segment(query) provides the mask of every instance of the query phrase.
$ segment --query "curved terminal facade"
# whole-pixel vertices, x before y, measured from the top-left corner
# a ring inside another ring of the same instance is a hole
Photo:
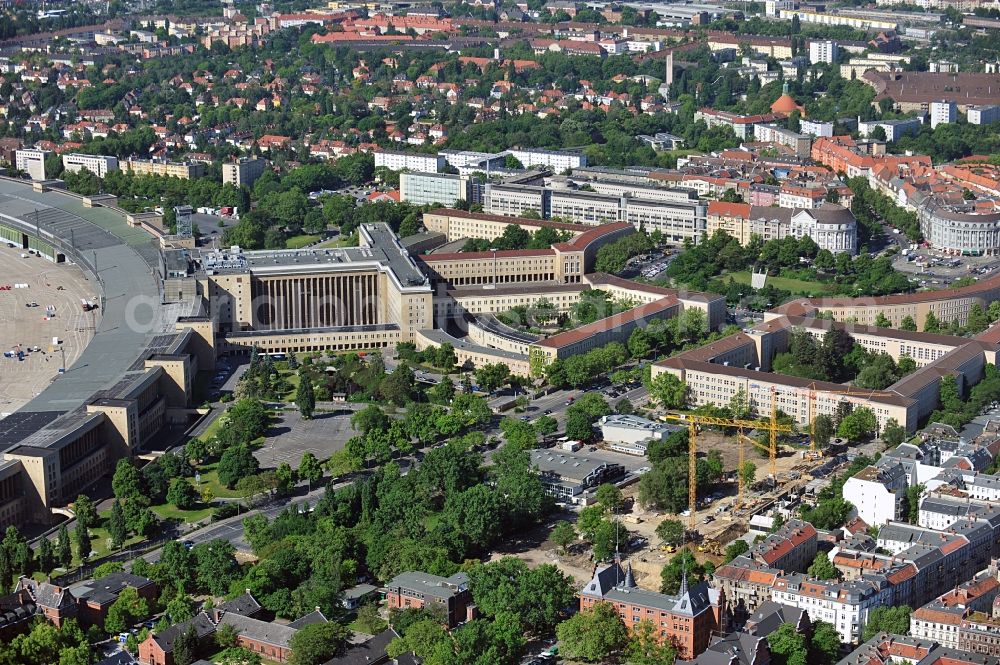
[[[505,252],[411,253],[385,224],[364,225],[359,231],[359,247],[276,251],[200,250],[188,239],[165,236],[156,219],[140,219],[118,210],[114,197],[81,198],[58,189],[58,184],[0,179],[0,236],[55,261],[75,261],[102,286],[102,322],[80,360],[26,407],[3,420],[0,436],[0,525],[46,521],[89,485],[108,477],[118,459],[143,452],[153,440],[179,431],[197,417],[192,405],[196,373],[213,369],[218,355],[247,355],[254,347],[266,352],[355,351],[387,348],[411,340],[420,348],[452,342],[460,363],[468,367],[503,361],[517,374],[538,376],[548,364],[614,341],[624,342],[635,328],[650,325],[694,308],[702,310],[712,330],[725,323],[726,308],[723,296],[667,289],[593,272],[599,248],[635,232],[633,225],[619,222],[590,227],[559,225],[572,237],[547,249]],[[786,328],[820,311],[870,324],[880,311],[897,325],[906,315],[921,323],[927,310],[944,322],[967,319],[969,306],[1000,299],[1000,275],[962,289],[868,299],[798,300],[772,312],[758,330],[712,344],[721,353],[710,358],[679,356],[653,370],[679,372],[703,401],[726,400],[710,392],[735,380],[713,378],[716,373],[738,373],[745,384],[764,385],[770,377],[762,367],[787,336]],[[990,340],[907,338],[898,331],[876,331],[870,336],[900,340],[898,353],[913,356],[923,368],[894,387],[899,396],[879,402],[878,419],[895,418],[910,429],[934,406],[941,371],[961,373],[967,386],[979,380],[984,362],[993,362],[995,353]],[[634,302],[634,308],[571,331],[547,336],[529,335],[501,324],[489,315],[547,300],[559,313],[569,311],[587,289],[600,289],[613,298]],[[497,238],[510,223],[533,230],[556,223],[438,209],[427,216],[442,238]],[[802,385],[780,407],[801,419]],[[841,398],[832,396],[820,402],[832,409]]]
[[[182,427],[193,418],[192,387],[197,371],[215,366],[214,339],[211,321],[202,317],[198,302],[165,304],[160,290],[164,266],[158,244],[167,237],[140,228],[147,223],[116,209],[114,197],[83,198],[60,190],[57,183],[31,183],[6,178],[0,179],[0,233],[5,241],[36,252],[53,262],[76,262],[100,292],[101,319],[93,338],[78,360],[29,403],[0,422],[0,525],[50,521],[53,510],[66,505],[85,489],[110,474],[119,458],[136,454],[160,434],[175,426]]]
[[[773,399],[778,408],[806,428],[811,418],[823,414],[833,416],[841,402],[872,409],[881,430],[892,420],[911,432],[939,406],[941,377],[955,375],[962,395],[983,378],[986,364],[996,364],[998,345],[987,338],[974,339],[927,333],[920,333],[812,318],[779,315],[772,317],[751,329],[656,363],[652,367],[653,377],[667,371],[686,383],[692,405],[726,405],[740,390],[747,396],[751,409],[760,415],[769,413]],[[905,356],[916,360],[918,369],[879,393],[840,384],[771,373],[771,362],[776,354],[787,351],[792,329],[803,330],[820,339],[831,329],[844,330],[869,351],[889,353],[896,361]]]
[[[851,298],[802,298],[784,304],[765,314],[765,319],[780,315],[811,317],[820,314],[832,316],[837,321],[850,321],[864,325],[873,325],[880,314],[886,317],[894,328],[898,328],[906,317],[911,318],[919,328],[923,327],[928,313],[933,313],[939,322],[946,324],[956,320],[963,325],[967,324],[969,312],[973,305],[978,304],[985,310],[993,301],[1000,300],[1000,273],[965,287],[883,296]]]

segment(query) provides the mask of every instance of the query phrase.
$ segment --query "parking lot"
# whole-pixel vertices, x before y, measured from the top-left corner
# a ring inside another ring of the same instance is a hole
[[[677,250],[669,249],[665,250],[653,250],[647,254],[636,257],[627,264],[626,269],[620,274],[624,277],[631,278],[638,276],[651,280],[655,279],[660,276],[669,266],[676,255]]]
[[[277,411],[278,416],[267,436],[263,445],[254,452],[262,467],[274,468],[286,461],[293,469],[297,468],[304,453],[311,452],[321,460],[329,458],[333,453],[343,448],[349,438],[357,434],[350,423],[351,413],[315,413],[312,420],[304,420],[296,410]]]

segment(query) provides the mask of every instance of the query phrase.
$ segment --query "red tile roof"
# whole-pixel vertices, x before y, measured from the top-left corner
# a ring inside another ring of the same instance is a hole
[[[707,214],[722,217],[734,217],[749,218],[752,205],[741,203],[734,203],[719,201],[712,201],[708,203]]]
[[[678,306],[679,301],[673,297],[665,297],[650,303],[639,306],[567,332],[562,333],[537,341],[536,345],[557,349],[576,343],[612,329],[661,313]]]

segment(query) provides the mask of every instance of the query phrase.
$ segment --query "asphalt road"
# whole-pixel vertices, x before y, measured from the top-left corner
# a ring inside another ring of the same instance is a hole
[[[315,504],[325,493],[325,487],[320,487],[304,494],[276,500],[264,506],[204,527],[177,538],[180,540],[200,544],[222,539],[231,542],[238,551],[250,552],[250,547],[244,538],[243,519],[251,514],[263,514],[271,520],[292,504]],[[532,421],[543,415],[546,410],[551,410],[551,415],[560,423],[560,431],[564,427],[566,411],[569,406],[566,401],[572,396],[575,400],[589,390],[560,390],[531,402],[530,410],[525,414]],[[605,398],[612,404],[622,398],[627,398],[635,405],[644,404],[648,399],[648,393],[643,386],[625,393],[617,398]],[[145,554],[143,558],[152,563],[159,561],[161,549]],[[487,436],[500,436],[498,427],[492,427],[486,432]],[[483,456],[488,464],[494,451],[489,451]],[[397,460],[405,465],[408,460]],[[305,490],[305,486],[300,485],[298,489]],[[343,482],[336,487],[348,484]]]
[[[239,551],[250,552],[250,547],[244,538],[243,518],[260,513],[272,520],[290,505],[309,503],[312,507],[325,493],[325,487],[319,487],[305,494],[276,500],[263,507],[244,512],[239,515],[207,526],[182,536],[177,540],[189,541],[196,545],[210,542],[219,539],[228,540]],[[155,563],[159,561],[162,550],[158,549],[143,556],[145,560],[151,563]],[[342,483],[335,487],[347,485]]]

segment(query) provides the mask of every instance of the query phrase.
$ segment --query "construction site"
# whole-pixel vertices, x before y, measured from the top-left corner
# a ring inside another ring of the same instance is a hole
[[[709,560],[719,566],[725,548],[729,543],[748,534],[752,517],[770,512],[773,507],[788,507],[802,499],[809,483],[815,479],[811,472],[832,462],[795,437],[791,426],[779,424],[776,419],[766,420],[725,419],[681,414],[669,414],[663,419],[687,424],[689,431],[689,477],[693,477],[697,458],[717,450],[721,455],[724,467],[723,481],[698,495],[692,482],[688,489],[688,509],[679,515],[644,509],[638,501],[638,486],[630,487],[625,495],[631,498],[631,511],[621,518],[629,530],[647,539],[647,545],[632,553],[633,565],[646,574],[657,574],[678,548],[660,544],[655,529],[666,519],[680,520],[686,529],[686,544],[700,560]],[[743,488],[738,471],[745,460],[758,467],[754,482]]]
[[[685,414],[665,414],[659,418],[672,424],[681,424],[694,431],[693,443],[689,433],[689,475],[699,459],[717,450],[721,456],[724,470],[721,482],[696,492],[693,486],[688,488],[688,509],[679,513],[644,508],[639,501],[639,482],[623,487],[624,508],[617,518],[621,528],[621,553],[629,559],[641,587],[659,590],[661,569],[684,547],[689,548],[700,562],[710,561],[717,566],[723,563],[724,550],[734,540],[744,538],[751,542],[757,534],[765,532],[766,519],[752,526],[752,518],[767,515],[775,508],[794,511],[845,462],[841,456],[834,454],[840,447],[836,442],[822,453],[812,449],[809,436],[797,433],[774,418],[732,420]],[[590,547],[579,545],[563,551],[547,538],[552,525],[559,520],[575,521],[568,510],[520,542],[512,543],[494,556],[513,555],[535,564],[552,563],[581,582],[589,578],[595,565]],[[657,527],[667,519],[680,521],[686,529],[686,541],[681,547],[664,545],[656,533]],[[745,460],[757,466],[755,481],[741,489],[737,470]]]

